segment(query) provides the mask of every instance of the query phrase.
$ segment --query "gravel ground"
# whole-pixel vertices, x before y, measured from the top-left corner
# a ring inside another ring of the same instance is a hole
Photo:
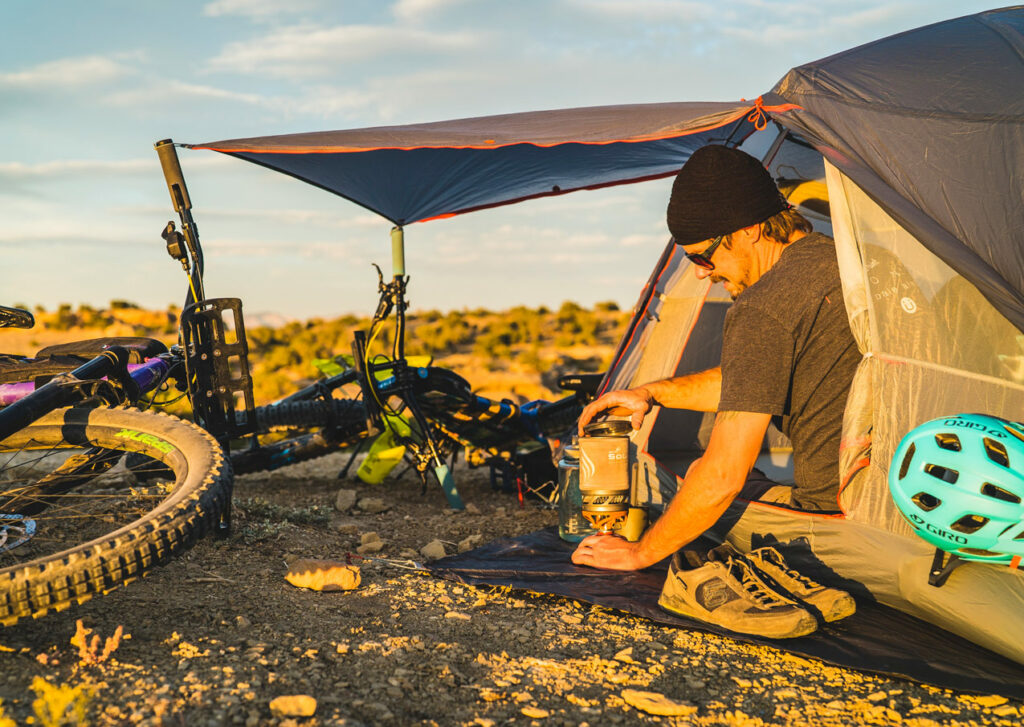
[[[36,716],[43,704],[79,714],[83,722],[104,725],[346,725],[379,724],[492,725],[590,725],[658,723],[704,725],[1019,725],[1024,704],[995,695],[974,695],[856,672],[717,636],[664,627],[611,610],[541,595],[459,585],[401,566],[434,539],[441,539],[449,555],[474,543],[532,531],[556,523],[555,513],[489,490],[485,471],[457,473],[471,512],[450,514],[437,487],[423,493],[414,476],[376,488],[332,478],[343,462],[339,455],[279,475],[242,477],[237,481],[234,532],[228,540],[209,539],[145,579],[67,612],[0,631],[0,691],[3,713],[17,724],[47,724]],[[360,564],[362,584],[353,591],[327,593],[297,588],[283,580],[289,564],[300,558],[340,559],[373,539],[374,532],[384,545]],[[386,512],[336,511],[338,489],[357,489],[359,498],[382,499]],[[284,703],[271,701],[283,696],[300,697]]]

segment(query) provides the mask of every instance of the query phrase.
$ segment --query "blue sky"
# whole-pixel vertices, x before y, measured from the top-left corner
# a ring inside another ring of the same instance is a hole
[[[772,87],[789,68],[886,35],[992,7],[967,0],[816,0],[376,0],[218,0],[159,3],[142,0],[0,0],[0,244],[6,272],[1,303],[55,306],[58,302],[101,304],[118,297],[158,308],[183,299],[185,277],[165,252],[159,233],[173,212],[152,144],[163,138],[192,143],[250,136],[419,122],[550,108],[648,102],[753,98]],[[666,239],[663,216],[670,180],[547,199],[413,226],[406,231],[412,308],[508,307],[612,300],[631,307]],[[242,297],[246,310],[304,317],[373,311],[377,280],[369,263],[390,264],[389,223],[340,198],[273,172],[211,152],[179,151],[207,259],[207,294]]]

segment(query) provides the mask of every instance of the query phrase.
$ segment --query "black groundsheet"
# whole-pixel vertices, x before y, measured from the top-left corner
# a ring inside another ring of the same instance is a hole
[[[438,577],[473,585],[511,586],[516,589],[567,597],[576,601],[609,607],[670,626],[724,635],[743,642],[763,644],[839,666],[965,691],[999,694],[1024,700],[1024,667],[957,636],[898,611],[867,600],[858,600],[856,614],[839,622],[824,625],[811,635],[795,639],[777,640],[737,634],[709,624],[678,617],[661,610],[656,603],[667,571],[667,561],[639,572],[616,572],[576,566],[569,561],[574,545],[561,540],[553,527],[523,536],[495,541],[472,551],[438,560],[428,567]]]

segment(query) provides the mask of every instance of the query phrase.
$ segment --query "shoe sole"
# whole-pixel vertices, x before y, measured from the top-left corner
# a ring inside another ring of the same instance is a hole
[[[775,639],[796,638],[807,635],[815,631],[818,625],[817,620],[809,613],[805,612],[806,618],[800,620],[797,626],[785,632],[773,633],[735,630],[696,614],[670,604],[663,594],[658,600],[659,607],[670,613],[703,623],[714,625],[734,633]]]
[[[855,600],[850,596],[838,599],[834,602],[828,612],[822,612],[823,617],[826,622],[834,622],[845,618],[855,613],[856,609],[856,605]]]

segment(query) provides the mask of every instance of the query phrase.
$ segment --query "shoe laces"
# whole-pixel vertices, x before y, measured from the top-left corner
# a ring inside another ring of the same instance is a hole
[[[781,554],[777,549],[770,547],[764,547],[759,550],[759,554],[761,558],[775,565],[784,571],[790,577],[798,581],[805,587],[809,589],[819,588],[820,585],[795,569],[789,566]]]
[[[767,607],[787,604],[786,600],[767,586],[756,574],[752,565],[744,559],[730,557],[725,564],[730,573],[738,580],[744,589],[757,604]]]

